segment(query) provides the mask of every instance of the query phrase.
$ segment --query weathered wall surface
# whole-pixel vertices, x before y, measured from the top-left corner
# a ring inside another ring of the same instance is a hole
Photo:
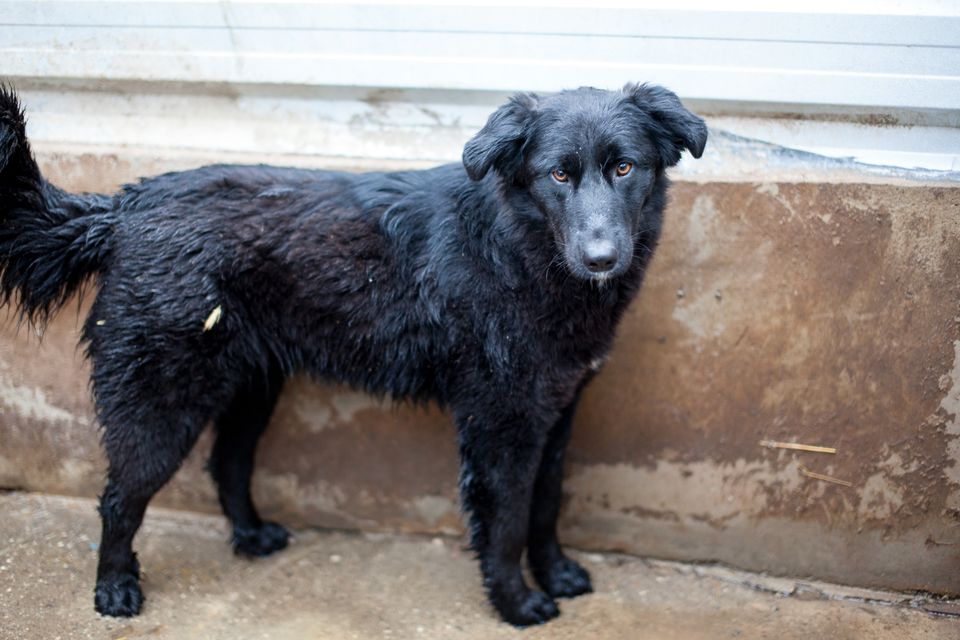
[[[614,354],[586,395],[571,446],[562,534],[570,544],[673,558],[724,561],[741,567],[866,585],[960,594],[960,185],[682,181],[675,184],[664,239],[644,290],[625,320]],[[462,530],[456,498],[457,461],[452,427],[441,412],[384,405],[362,394],[298,379],[290,380],[259,455],[255,497],[267,513],[288,522],[328,526],[451,532]],[[39,342],[30,329],[7,319],[0,330],[0,486],[91,496],[100,490],[104,470],[81,351],[76,348],[79,315],[75,304],[64,310]],[[46,157],[45,169],[54,180],[75,189],[102,189],[153,168],[110,159]],[[171,506],[216,511],[215,493],[201,466],[210,442],[206,438],[158,501]],[[764,439],[836,446],[836,455],[770,449],[758,445]],[[848,484],[810,477],[819,473]]]

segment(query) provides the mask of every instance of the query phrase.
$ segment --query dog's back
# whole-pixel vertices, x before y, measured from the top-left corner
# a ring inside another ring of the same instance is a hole
[[[462,170],[452,166],[414,173],[351,174],[270,167],[213,166],[151,178],[127,187],[114,200],[111,252],[123,259],[107,261],[100,273],[101,288],[84,331],[95,361],[116,357],[144,368],[143,377],[171,384],[185,376],[197,381],[240,375],[273,359],[287,372],[306,370],[316,376],[399,397],[445,399],[435,380],[452,347],[463,338],[451,331],[452,300],[464,295],[463,285],[478,286],[475,269],[464,268],[481,260],[465,237],[479,222],[458,217],[455,193],[462,193],[469,182]],[[206,394],[225,402],[215,388]],[[216,324],[204,326],[216,309]],[[151,335],[149,342],[138,342],[136,336]],[[127,345],[132,351],[119,352],[117,345]]]

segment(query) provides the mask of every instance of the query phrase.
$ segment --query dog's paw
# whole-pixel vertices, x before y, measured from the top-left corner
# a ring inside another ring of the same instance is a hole
[[[566,597],[575,597],[593,591],[589,573],[575,561],[562,555],[561,557],[548,565],[533,568],[534,577],[547,594],[555,598]]]
[[[272,522],[264,522],[257,528],[235,528],[233,536],[233,547],[236,554],[251,557],[260,557],[269,555],[287,547],[289,539],[289,533],[283,526]]]
[[[133,574],[124,574],[117,577],[100,579],[96,584],[95,593],[95,608],[98,613],[108,616],[119,617],[129,617],[137,615],[141,609],[144,598],[137,579]]]
[[[523,596],[507,601],[501,601],[494,603],[503,620],[517,627],[525,627],[544,623],[558,616],[560,612],[555,602],[547,595],[541,592],[528,590]]]

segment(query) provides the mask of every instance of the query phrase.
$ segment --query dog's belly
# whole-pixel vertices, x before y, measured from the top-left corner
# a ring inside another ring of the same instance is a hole
[[[384,335],[357,334],[345,330],[342,335],[329,335],[313,342],[304,354],[304,370],[312,376],[333,383],[344,383],[380,395],[419,400],[444,400],[441,382],[444,368],[443,358],[428,338],[420,337],[414,332],[402,332],[392,340]]]
[[[315,378],[333,383],[344,383],[373,393],[418,400],[444,400],[441,383],[449,356],[447,337],[451,332],[451,318],[445,326],[430,319],[430,314],[412,290],[393,287],[386,291],[369,282],[359,283],[349,277],[335,283],[331,290],[299,289],[296,294],[280,300],[255,296],[243,296],[245,325],[238,334],[236,348],[245,350],[249,335],[266,351],[277,355],[289,373],[302,371]]]

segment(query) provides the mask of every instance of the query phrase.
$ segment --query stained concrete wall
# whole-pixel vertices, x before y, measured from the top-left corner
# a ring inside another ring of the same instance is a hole
[[[571,544],[661,557],[724,562],[751,569],[872,586],[960,594],[960,185],[847,175],[841,183],[804,179],[745,182],[694,177],[675,182],[662,245],[642,293],[624,321],[613,356],[586,394],[570,449],[562,537]],[[267,513],[286,522],[335,527],[454,533],[462,529],[456,498],[457,465],[452,426],[441,411],[386,405],[348,389],[325,387],[300,378],[289,381],[259,455],[255,494]],[[83,305],[71,304],[39,339],[7,318],[0,334],[0,486],[93,497],[101,489],[104,465],[89,399],[86,368],[76,344]],[[54,181],[73,189],[103,190],[134,177],[170,167],[123,157],[45,154],[44,169]],[[210,443],[206,437],[157,502],[170,506],[216,511],[215,494],[201,467]],[[794,452],[760,446],[761,439],[834,446],[837,454]]]

